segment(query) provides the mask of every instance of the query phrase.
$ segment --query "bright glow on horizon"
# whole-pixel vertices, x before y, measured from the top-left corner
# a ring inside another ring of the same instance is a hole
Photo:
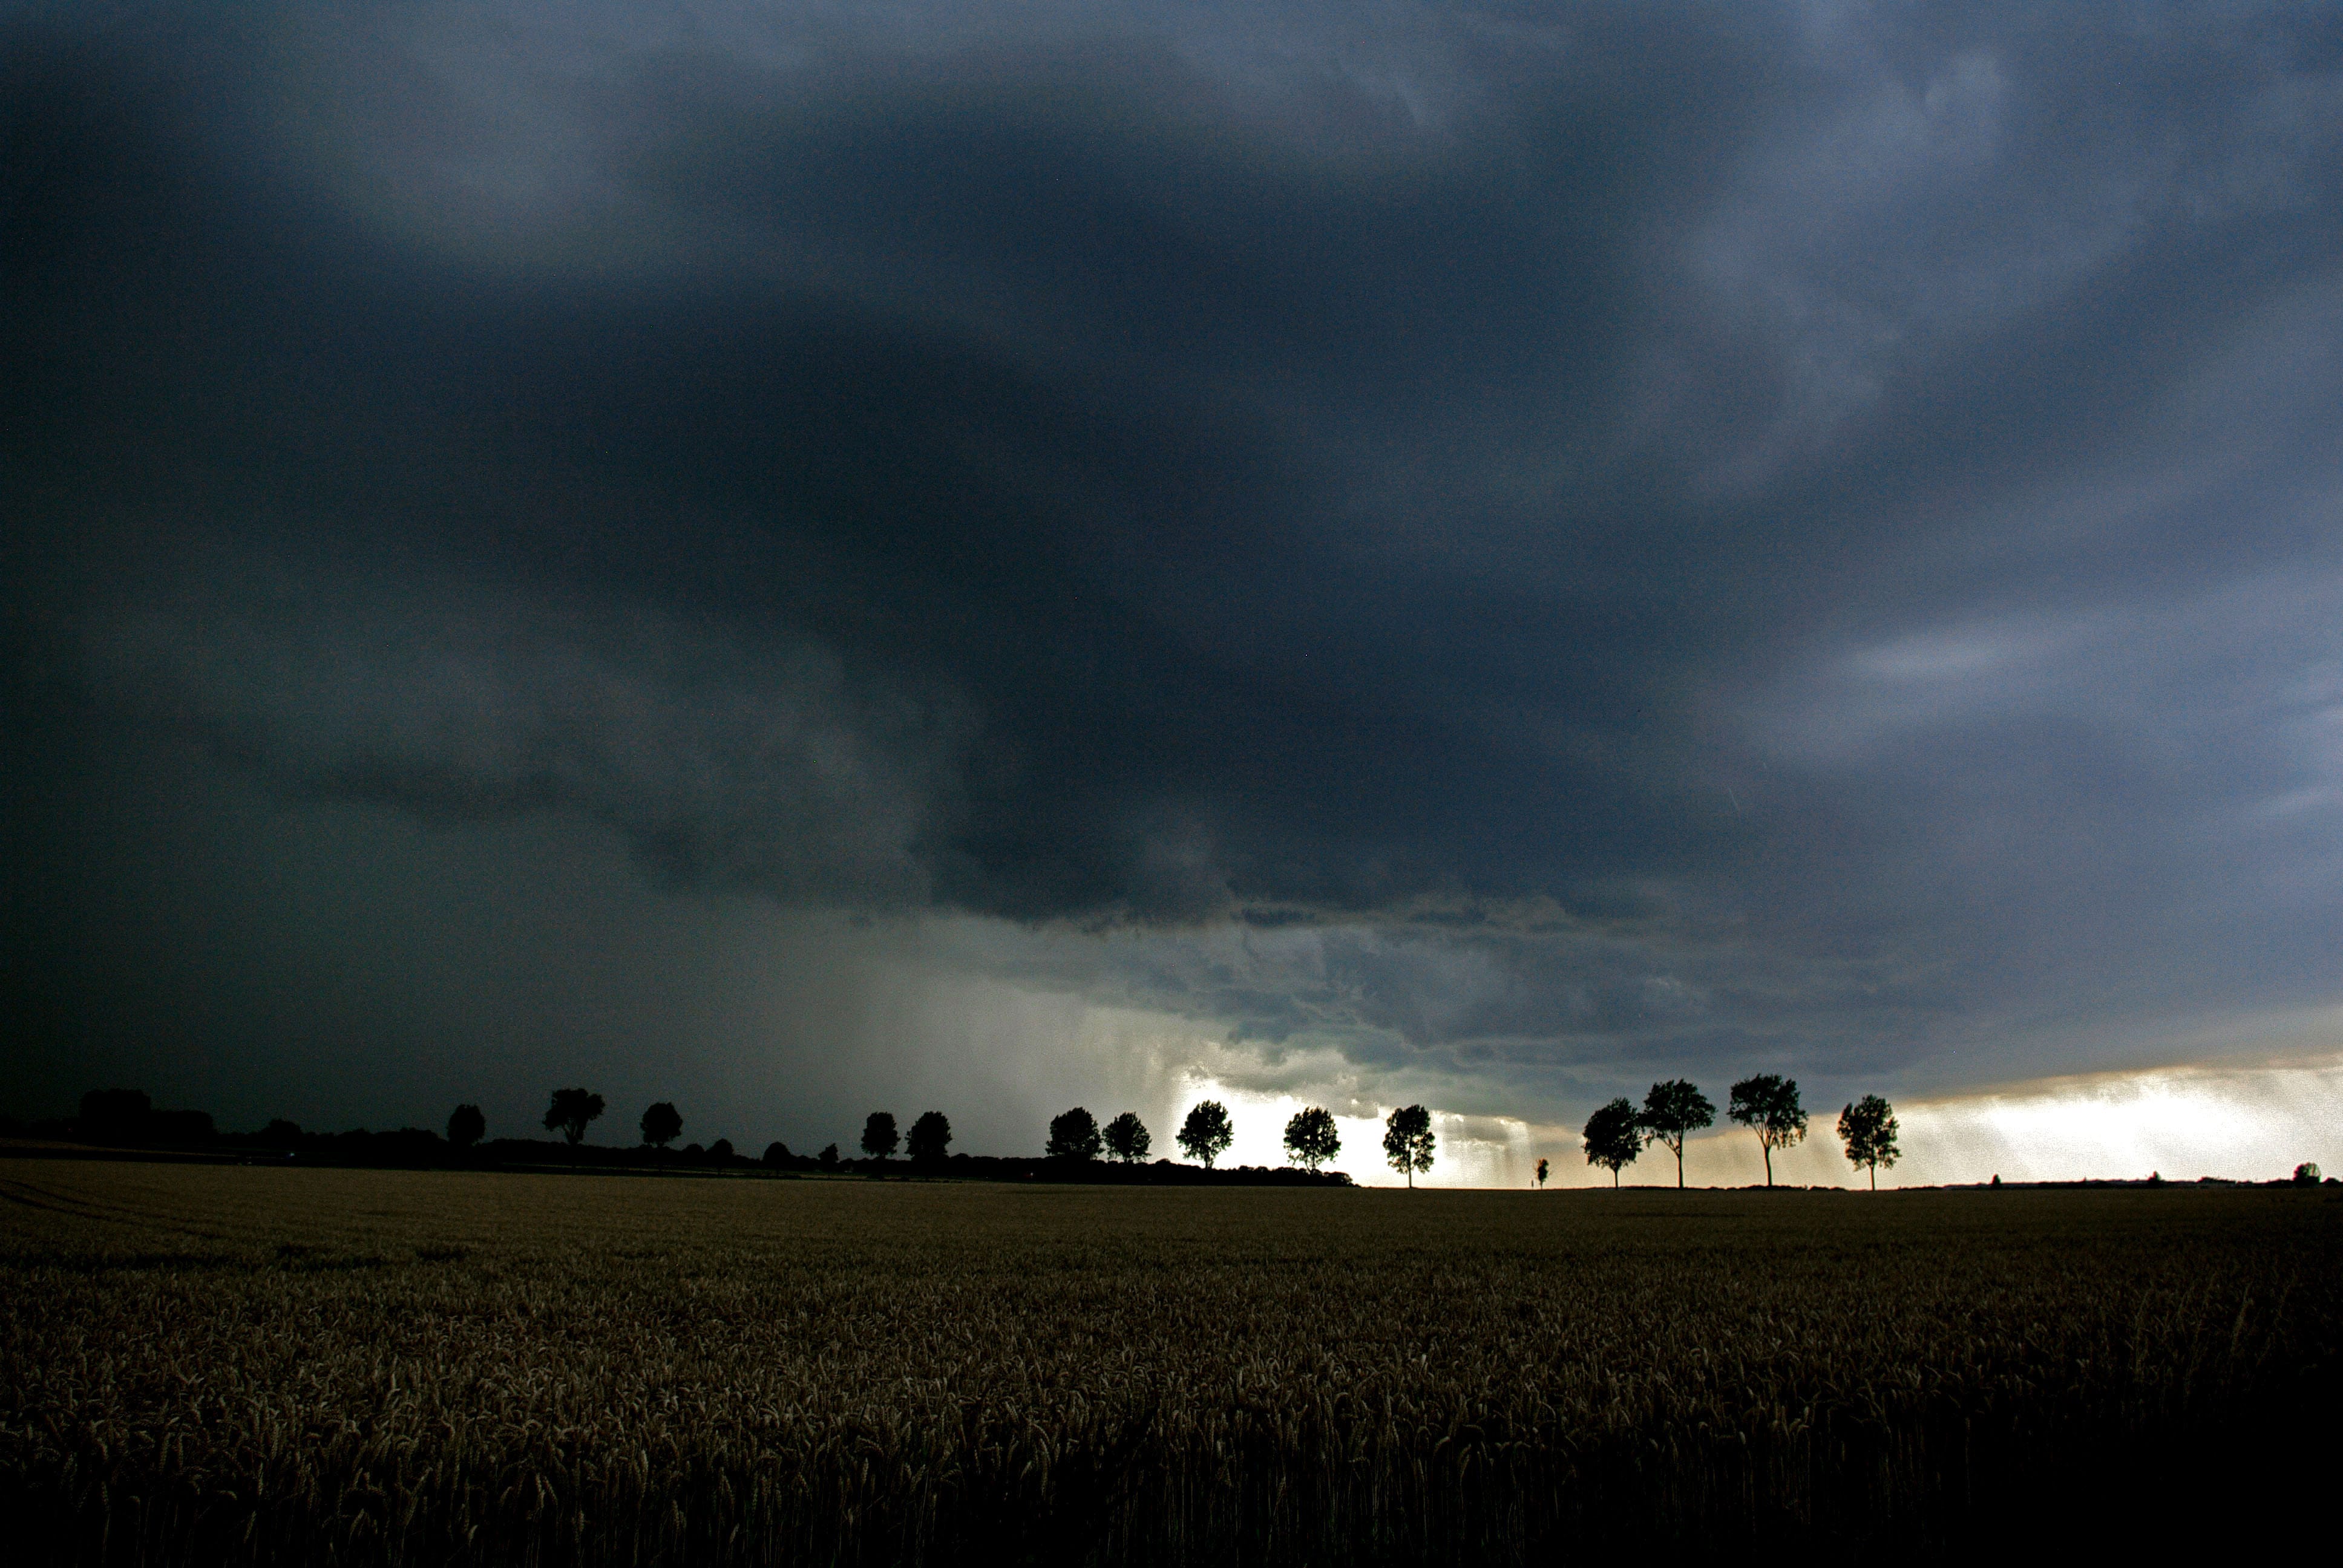
[[[2047,1080],[1996,1092],[1916,1103],[1903,1117],[1907,1157],[1897,1171],[1905,1182],[1984,1181],[1997,1173],[2006,1180],[2069,1180],[2080,1177],[2141,1178],[2154,1172],[2172,1181],[2213,1176],[2260,1181],[2287,1175],[2306,1160],[2333,1170],[2343,1161],[2343,1056],[2316,1062],[2238,1069],[2196,1067]]]
[[[1903,1158],[1879,1173],[1880,1187],[2089,1179],[2282,1179],[2304,1161],[2343,1173],[2343,1009],[2263,1014],[2174,1032],[2155,1043],[2183,1061],[2200,1051],[2211,1063],[2039,1078],[1942,1096],[1895,1095]],[[1332,1049],[1285,1052],[1270,1070],[1243,1046],[1174,1026],[1141,1010],[1086,1009],[1077,1072],[1092,1081],[1090,1102],[1102,1121],[1125,1104],[1141,1110],[1153,1135],[1152,1157],[1185,1160],[1175,1137],[1189,1107],[1212,1098],[1229,1107],[1235,1137],[1221,1165],[1284,1166],[1283,1127],[1305,1105],[1326,1106],[1335,1116],[1342,1150],[1330,1165],[1363,1186],[1403,1185],[1382,1156],[1383,1118],[1393,1105],[1422,1101],[1433,1111],[1437,1146],[1435,1165],[1418,1186],[1529,1189],[1538,1158],[1549,1160],[1551,1188],[1610,1186],[1610,1173],[1586,1163],[1577,1124],[1463,1113],[1443,1107],[1443,1083],[1424,1078],[1380,1081]],[[1684,1173],[1687,1185],[1721,1187],[1761,1184],[1765,1171],[1754,1133],[1723,1120],[1726,1083],[1705,1081],[1720,1123],[1687,1142]],[[1839,1105],[1819,1103],[1809,1083],[1807,1141],[1774,1157],[1775,1180],[1781,1184],[1862,1187],[1865,1177],[1845,1161],[1835,1131]],[[1654,1145],[1623,1174],[1626,1185],[1674,1185],[1674,1159]],[[2260,1060],[2243,1056],[2249,1041],[2261,1045]]]
[[[1903,1156],[1896,1167],[1879,1171],[1881,1188],[2006,1181],[2225,1177],[2249,1181],[2283,1177],[2306,1160],[2335,1171],[2343,1161],[2343,1056],[2320,1060],[2243,1068],[2188,1067],[2046,1079],[1974,1094],[1904,1101],[1896,1105]],[[1693,1186],[1735,1186],[1763,1182],[1765,1171],[1754,1132],[1722,1122],[1685,1146],[1684,1180]],[[1863,1186],[1867,1178],[1845,1161],[1835,1131],[1837,1108],[1809,1105],[1810,1132],[1804,1144],[1775,1154],[1775,1180],[1786,1184]],[[1559,1180],[1573,1185],[1609,1185],[1608,1173],[1585,1167],[1574,1133],[1563,1132],[1569,1144],[1555,1158]],[[1630,1185],[1674,1184],[1675,1162],[1664,1148],[1653,1147],[1624,1173]]]
[[[2283,1177],[2306,1160],[2343,1174],[2343,1055],[2321,1060],[2247,1068],[2189,1067],[2040,1080],[1980,1093],[1899,1102],[1902,1159],[1878,1175],[1884,1188],[2007,1181],[2219,1177],[2258,1181]],[[1437,1162],[1416,1184],[1433,1187],[1528,1187],[1538,1157],[1552,1161],[1552,1187],[1608,1187],[1610,1173],[1587,1165],[1575,1130],[1509,1118],[1457,1116],[1434,1108]],[[1218,1099],[1229,1108],[1236,1136],[1222,1166],[1289,1164],[1281,1142],[1285,1123],[1298,1110],[1325,1099],[1247,1093],[1202,1074],[1187,1081],[1179,1114],[1201,1099]],[[1764,1162],[1753,1132],[1721,1122],[1685,1145],[1684,1181],[1691,1186],[1749,1186],[1765,1181]],[[1786,1185],[1864,1186],[1867,1178],[1845,1160],[1835,1131],[1837,1108],[1810,1106],[1810,1133],[1803,1144],[1775,1154],[1774,1180]],[[1364,1187],[1404,1184],[1382,1157],[1382,1120],[1336,1114],[1342,1151],[1331,1165]],[[1654,1145],[1623,1174],[1627,1185],[1673,1186],[1676,1163],[1665,1148]],[[1179,1159],[1176,1119],[1158,1137],[1155,1153]]]
[[[1521,1185],[1535,1161],[1531,1125],[1516,1119],[1453,1115],[1433,1108],[1436,1161],[1432,1171],[1415,1177],[1420,1187],[1481,1187]],[[1282,1144],[1289,1119],[1310,1104],[1328,1104],[1328,1100],[1248,1094],[1205,1076],[1191,1078],[1178,1115],[1201,1100],[1218,1100],[1228,1108],[1235,1135],[1230,1150],[1217,1162],[1224,1168],[1246,1165],[1282,1167],[1292,1163]],[[1334,1113],[1342,1151],[1324,1169],[1345,1171],[1361,1186],[1405,1186],[1407,1179],[1389,1165],[1383,1153],[1383,1119]],[[1180,1123],[1174,1119],[1156,1140],[1155,1154],[1185,1160],[1175,1141]]]

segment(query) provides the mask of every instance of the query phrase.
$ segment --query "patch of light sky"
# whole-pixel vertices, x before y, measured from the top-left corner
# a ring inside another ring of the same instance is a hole
[[[1912,1101],[1897,1105],[1902,1158],[1878,1173],[1880,1188],[2006,1181],[2217,1178],[2258,1181],[2284,1178],[2304,1161],[2343,1172],[2343,1052],[2321,1060],[2244,1068],[2181,1068],[2044,1080],[1973,1095]],[[1428,1187],[1527,1187],[1540,1157],[1550,1161],[1550,1187],[1608,1187],[1610,1173],[1586,1164],[1576,1130],[1508,1118],[1456,1116],[1434,1108],[1437,1163],[1416,1184]],[[1228,1106],[1237,1137],[1222,1165],[1285,1165],[1281,1139],[1288,1119],[1314,1100],[1303,1095],[1249,1093],[1200,1075],[1185,1081],[1182,1105],[1214,1098]],[[1686,1141],[1684,1176],[1689,1187],[1735,1187],[1762,1183],[1765,1167],[1754,1132],[1722,1120],[1722,1086],[1712,1086],[1721,1125]],[[1774,1155],[1774,1179],[1783,1185],[1862,1187],[1867,1177],[1846,1161],[1835,1131],[1837,1110],[1811,1105],[1807,1141]],[[1399,1186],[1405,1181],[1383,1161],[1382,1117],[1336,1114],[1342,1151],[1332,1164],[1363,1186]],[[1623,1174],[1624,1185],[1673,1186],[1676,1178],[1674,1156],[1655,1144]],[[1157,1152],[1176,1158],[1176,1121],[1157,1132]]]

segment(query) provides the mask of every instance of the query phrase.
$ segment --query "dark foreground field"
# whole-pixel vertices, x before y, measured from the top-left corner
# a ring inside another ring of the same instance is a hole
[[[1997,1557],[2213,1535],[2240,1552],[2309,1513],[2323,1490],[2343,1328],[2343,1202],[2326,1191],[1878,1193],[1232,1191],[702,1181],[21,1161],[0,1170],[0,1503],[14,1561],[621,1563],[1546,1563],[1834,1543],[1920,1561],[1976,1547]]]

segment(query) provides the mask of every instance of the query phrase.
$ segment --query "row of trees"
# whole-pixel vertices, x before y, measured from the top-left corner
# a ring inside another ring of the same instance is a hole
[[[572,1147],[581,1142],[588,1127],[605,1113],[608,1104],[601,1094],[578,1088],[554,1090],[542,1124],[548,1131],[559,1131]],[[683,1121],[673,1102],[662,1101],[652,1103],[640,1117],[639,1126],[644,1144],[664,1148],[681,1133]],[[459,1149],[470,1148],[486,1135],[485,1115],[478,1104],[458,1104],[448,1119],[446,1136],[449,1143]],[[730,1141],[719,1139],[714,1147],[727,1156],[732,1152]]]
[[[1095,1159],[1103,1150],[1124,1161],[1142,1161],[1151,1147],[1151,1134],[1135,1112],[1123,1111],[1101,1130],[1086,1108],[1077,1107],[1052,1119],[1045,1152],[1050,1158]],[[1383,1150],[1393,1167],[1406,1175],[1412,1188],[1413,1174],[1431,1170],[1436,1151],[1427,1108],[1413,1105],[1394,1110],[1387,1119]],[[1342,1142],[1335,1119],[1325,1107],[1308,1106],[1294,1114],[1285,1126],[1282,1142],[1292,1161],[1313,1172],[1340,1154]],[[1210,1169],[1233,1141],[1233,1124],[1226,1106],[1208,1099],[1191,1109],[1176,1139],[1183,1151]]]
[[[1078,1106],[1052,1119],[1044,1150],[1047,1157],[1082,1160],[1096,1159],[1103,1152],[1128,1162],[1143,1161],[1151,1149],[1151,1134],[1137,1113],[1125,1110],[1101,1128],[1086,1108]],[[1223,1102],[1206,1099],[1191,1109],[1174,1140],[1184,1153],[1211,1170],[1234,1141],[1233,1121]],[[1330,1114],[1314,1107],[1297,1115],[1286,1128],[1286,1149],[1312,1171],[1340,1151]]]
[[[949,1119],[940,1111],[928,1111],[915,1119],[910,1131],[907,1153],[915,1165],[939,1162],[946,1158],[953,1135]],[[860,1144],[867,1156],[882,1161],[892,1157],[903,1144],[895,1118],[890,1112],[874,1111],[867,1118]]]
[[[1652,1143],[1662,1144],[1675,1157],[1679,1189],[1684,1186],[1684,1147],[1689,1134],[1715,1124],[1715,1107],[1693,1081],[1681,1079],[1653,1084],[1640,1109],[1622,1096],[1595,1110],[1582,1131],[1587,1161],[1611,1170],[1614,1179]],[[1804,1141],[1809,1122],[1795,1080],[1761,1072],[1732,1085],[1726,1115],[1757,1134],[1770,1188],[1772,1153]],[[1102,1127],[1086,1108],[1077,1106],[1051,1119],[1044,1152],[1052,1159],[1143,1161],[1151,1150],[1151,1134],[1138,1114],[1125,1110]],[[1868,1172],[1875,1191],[1877,1168],[1896,1163],[1898,1126],[1890,1103],[1875,1094],[1845,1107],[1836,1127],[1849,1161]],[[1427,1107],[1418,1104],[1394,1109],[1386,1119],[1383,1150],[1387,1161],[1408,1180],[1433,1168],[1437,1150]],[[1296,1113],[1287,1123],[1282,1144],[1291,1158],[1312,1172],[1339,1154],[1342,1143],[1331,1111],[1312,1105]],[[1175,1140],[1184,1152],[1211,1169],[1233,1141],[1233,1122],[1224,1103],[1207,1099],[1191,1109]],[[554,1091],[543,1124],[575,1146],[607,1107],[602,1095],[575,1088]],[[915,1165],[940,1162],[947,1154],[953,1132],[944,1113],[930,1110],[913,1121],[906,1151]],[[893,1113],[875,1111],[867,1118],[860,1142],[865,1155],[884,1161],[905,1147]],[[672,1102],[659,1101],[647,1108],[639,1124],[644,1143],[663,1148],[682,1133],[682,1119]],[[478,1141],[486,1129],[478,1106],[458,1106],[447,1123],[447,1140],[460,1149]],[[1544,1186],[1548,1166],[1541,1160],[1536,1179]]]
[[[1679,1189],[1684,1186],[1683,1150],[1688,1135],[1715,1122],[1715,1105],[1688,1080],[1653,1083],[1640,1110],[1623,1096],[1596,1110],[1582,1131],[1588,1163],[1610,1169],[1618,1185],[1620,1171],[1653,1142],[1663,1144],[1675,1156]],[[1808,1122],[1795,1080],[1764,1072],[1735,1083],[1731,1089],[1726,1115],[1757,1133],[1765,1164],[1767,1187],[1772,1185],[1771,1154],[1804,1141]],[[1879,1166],[1893,1167],[1899,1157],[1897,1121],[1889,1101],[1876,1095],[1867,1095],[1844,1108],[1836,1128],[1848,1161],[1869,1173],[1874,1191]],[[1544,1163],[1540,1161],[1540,1182],[1544,1180]]]

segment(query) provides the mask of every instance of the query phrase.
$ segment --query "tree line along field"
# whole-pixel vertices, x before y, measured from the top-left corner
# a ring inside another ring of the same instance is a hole
[[[1357,1563],[1616,1561],[1625,1553],[1827,1543],[1922,1561],[1978,1546],[2154,1540],[2215,1526],[2237,1547],[2314,1505],[2343,1342],[2343,1205],[2329,1189],[1864,1193],[1187,1190],[726,1181],[24,1161],[0,1172],[0,1492],[17,1562]]]

